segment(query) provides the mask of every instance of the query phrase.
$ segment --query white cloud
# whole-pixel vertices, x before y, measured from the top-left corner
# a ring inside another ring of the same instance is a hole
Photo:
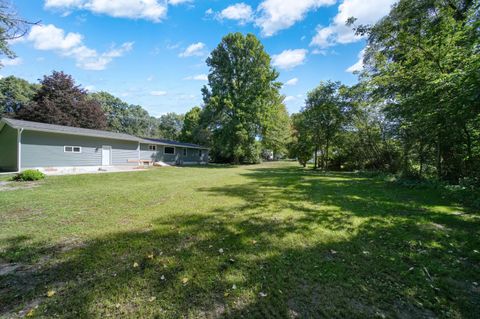
[[[284,85],[287,86],[293,86],[297,84],[298,82],[298,78],[294,77],[296,78],[293,78],[287,81],[287,83],[286,81]]]
[[[185,80],[189,80],[204,81],[208,81],[208,76],[205,74],[199,74],[197,75],[189,76],[185,78]]]
[[[19,57],[11,59],[5,58],[0,60],[0,65],[7,66],[17,66],[23,63],[23,60]]]
[[[237,3],[235,4],[230,6],[222,10],[218,15],[218,19],[223,19],[238,20],[241,24],[245,24],[246,22],[251,21],[253,16],[253,12],[252,7],[244,3]]]
[[[74,9],[88,10],[94,13],[105,14],[114,17],[137,19],[144,19],[156,22],[161,21],[167,15],[167,2],[158,0],[76,0],[45,0],[45,8],[50,8],[59,9],[67,11]],[[186,1],[178,0],[172,0],[170,4],[178,4]]]
[[[155,96],[163,96],[167,95],[167,92],[165,91],[152,91],[151,90],[150,95]]]
[[[295,96],[287,96],[284,98],[284,102],[289,102],[297,99],[296,98]]]
[[[99,54],[96,50],[89,48],[83,44],[83,35],[71,32],[67,33],[62,29],[58,28],[52,24],[48,25],[36,25],[32,27],[30,32],[26,38],[30,42],[32,43],[35,49],[53,51],[63,56],[71,57],[75,60],[78,67],[89,70],[104,70],[109,63],[115,58],[120,57],[132,49],[134,43],[128,42],[121,45],[121,46]]]
[[[362,71],[364,66],[363,62],[365,51],[365,49],[362,49],[358,55],[358,61],[353,65],[346,69],[346,72],[353,73]]]
[[[304,49],[295,49],[293,50],[285,50],[279,54],[272,56],[272,64],[277,67],[281,69],[291,69],[295,67],[304,63],[305,62],[308,51]]]
[[[210,16],[215,14],[214,10],[211,8],[210,8],[206,10],[205,13],[206,16]]]
[[[367,1],[363,0],[344,0],[342,4],[339,5],[337,14],[330,25],[326,27],[318,26],[316,32],[316,34],[311,41],[311,45],[325,48],[336,45],[337,43],[344,44],[358,41],[361,38],[355,34],[351,27],[346,27],[346,21],[351,17],[357,18],[356,24],[372,24],[376,22],[388,13],[396,0],[371,0]]]
[[[186,3],[190,3],[194,1],[192,0],[168,0],[168,3],[175,6],[176,5],[184,4]]]
[[[204,50],[205,46],[205,44],[201,42],[197,42],[199,43],[194,43],[188,46],[185,51],[179,54],[180,57],[201,56],[205,54]]]
[[[256,20],[256,25],[260,27],[263,36],[271,36],[281,30],[289,28],[297,22],[303,20],[307,12],[313,10],[317,9],[322,6],[326,6],[333,5],[337,0],[264,0],[257,9],[260,15]]]
[[[152,75],[148,77],[147,80],[148,82],[149,80],[149,82],[154,80],[156,78]]]

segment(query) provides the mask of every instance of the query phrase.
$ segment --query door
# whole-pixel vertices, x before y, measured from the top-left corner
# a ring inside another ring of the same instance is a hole
[[[104,146],[106,145],[102,146],[102,166],[110,166],[111,164],[111,146]]]

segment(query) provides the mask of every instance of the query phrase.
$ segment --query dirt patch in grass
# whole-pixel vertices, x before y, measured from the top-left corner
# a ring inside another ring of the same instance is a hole
[[[25,182],[3,181],[5,182],[0,182],[0,192],[5,191],[12,191],[26,189],[31,189],[37,187],[38,187],[42,184],[39,182]]]

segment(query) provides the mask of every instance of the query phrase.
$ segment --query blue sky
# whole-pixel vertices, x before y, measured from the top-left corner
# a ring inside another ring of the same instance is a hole
[[[349,16],[355,16],[361,24],[374,23],[388,12],[393,0],[275,0],[251,1],[185,0],[15,0],[15,5],[19,15],[31,21],[42,21],[39,25],[32,28],[29,34],[21,40],[12,43],[12,47],[18,56],[15,60],[2,59],[3,67],[0,71],[1,76],[15,75],[33,82],[54,70],[61,70],[72,75],[77,82],[92,91],[107,91],[130,103],[142,105],[155,117],[170,112],[183,113],[202,102],[200,88],[206,83],[205,77],[208,72],[205,60],[209,52],[214,49],[224,35],[231,32],[253,33],[262,41],[266,50],[272,57],[272,63],[280,73],[279,80],[285,84],[282,89],[289,112],[297,112],[303,104],[306,93],[323,80],[337,80],[347,84],[354,84],[358,79],[351,71],[361,69],[360,55],[365,43],[343,24]]]

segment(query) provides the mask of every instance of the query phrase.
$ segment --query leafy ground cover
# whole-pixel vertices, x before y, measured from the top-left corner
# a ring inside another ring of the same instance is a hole
[[[43,181],[3,187],[0,192],[0,317],[32,316],[37,317],[102,318],[106,317],[185,318],[300,318],[324,317],[353,318],[377,317],[384,318],[474,318],[480,311],[480,213],[461,206],[432,189],[413,189],[376,178],[364,177],[349,173],[322,173],[300,168],[294,163],[282,162],[240,167],[220,166],[152,169],[140,172],[48,177]]]

